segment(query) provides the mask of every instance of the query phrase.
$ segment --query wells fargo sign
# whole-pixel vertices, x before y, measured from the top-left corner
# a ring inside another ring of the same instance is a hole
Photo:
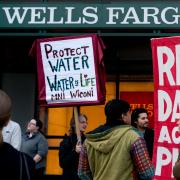
[[[83,28],[81,27],[89,28],[87,27],[96,28],[110,28],[108,27],[117,28],[166,28],[179,27],[180,21],[180,5],[176,1],[166,2],[168,1],[158,2],[145,2],[139,1],[129,2],[123,1],[125,2],[107,3],[94,3],[88,4],[84,2],[80,3],[59,3],[40,3],[42,4],[34,3],[23,3],[19,4],[9,3],[0,3],[0,28],[50,28],[59,27],[63,28],[74,27]]]

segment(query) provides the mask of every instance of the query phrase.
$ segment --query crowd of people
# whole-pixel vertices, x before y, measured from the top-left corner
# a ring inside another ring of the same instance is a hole
[[[128,102],[121,100],[112,100],[107,103],[105,107],[106,123],[97,128],[91,132],[87,133],[85,142],[81,151],[79,161],[78,172],[80,179],[107,180],[115,180],[122,179],[120,180],[147,179],[145,180],[152,179],[154,173],[154,168],[148,153],[146,146],[145,140],[137,133],[131,125],[131,110],[130,105]]]
[[[149,122],[148,117],[148,112],[143,108],[138,108],[131,111],[130,105],[127,101],[114,99],[107,102],[104,110],[106,118],[106,123],[85,134],[88,123],[88,118],[83,114],[79,114],[78,119],[78,128],[80,132],[80,137],[81,141],[79,142],[77,135],[77,126],[74,117],[71,119],[69,132],[60,143],[59,150],[59,165],[63,170],[63,180],[132,180],[151,180],[154,175],[155,170],[152,162],[154,135],[154,131],[148,127]],[[47,140],[41,131],[43,125],[41,121],[37,119],[31,119],[29,122],[25,133],[21,136],[21,129],[18,123],[11,120],[12,103],[10,98],[4,91],[0,90],[0,173],[1,179],[29,180],[38,179],[42,179],[45,173],[46,157],[48,150],[48,145]],[[180,179],[180,154],[173,170],[173,174],[176,179]],[[180,132],[180,119],[177,123]]]

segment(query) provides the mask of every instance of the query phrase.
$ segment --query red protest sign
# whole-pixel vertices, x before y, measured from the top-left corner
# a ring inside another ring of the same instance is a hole
[[[40,104],[46,106],[52,107],[57,106],[68,106],[92,104],[100,104],[105,102],[105,72],[103,60],[103,52],[104,46],[101,39],[97,35],[91,34],[93,35],[74,36],[49,38],[43,39],[39,39],[35,41],[29,54],[36,54],[38,73],[38,84],[39,96]]]
[[[154,108],[155,130],[155,137],[153,158],[153,162],[155,166],[155,173],[154,180],[165,179],[174,179],[172,173],[172,169],[177,159],[179,151],[180,135],[176,126],[176,122],[180,117],[180,89],[179,91],[180,85],[180,37],[168,37],[166,38],[162,38],[152,39],[151,43],[152,47],[153,62],[154,76],[154,88],[155,86],[154,95]]]

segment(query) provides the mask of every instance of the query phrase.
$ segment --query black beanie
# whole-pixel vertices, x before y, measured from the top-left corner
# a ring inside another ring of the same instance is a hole
[[[6,126],[6,124],[9,120],[11,114],[11,110],[12,106],[11,100],[10,98],[4,91],[0,90],[0,128],[2,128],[5,124]]]
[[[107,103],[105,107],[105,114],[107,118],[107,121],[115,121],[119,119],[122,115],[123,113],[127,113],[128,112],[130,108],[130,104],[127,101],[114,99],[112,100],[111,100],[108,102]]]

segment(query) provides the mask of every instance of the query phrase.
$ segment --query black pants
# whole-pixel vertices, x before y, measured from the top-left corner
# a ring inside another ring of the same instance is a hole
[[[42,179],[43,180],[45,177],[45,167],[41,167],[43,168],[36,169],[35,172],[35,180],[41,180]]]

